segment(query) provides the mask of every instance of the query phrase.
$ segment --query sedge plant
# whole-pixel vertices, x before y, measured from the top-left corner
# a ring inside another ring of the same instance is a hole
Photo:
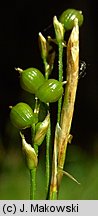
[[[34,105],[34,110],[28,104],[21,102],[13,106],[10,106],[11,109],[10,114],[11,121],[14,126],[18,128],[22,141],[22,150],[24,154],[26,161],[27,166],[30,172],[30,199],[33,200],[35,199],[37,183],[36,179],[36,175],[39,163],[39,150],[44,141],[46,145],[45,151],[46,159],[46,183],[45,187],[46,191],[46,195],[45,199],[49,199],[51,200],[58,199],[59,195],[59,190],[61,183],[63,175],[67,175],[71,179],[79,184],[79,182],[70,174],[64,170],[64,166],[66,157],[67,144],[71,142],[72,136],[70,133],[74,109],[77,88],[79,76],[79,26],[81,26],[83,22],[83,17],[82,12],[74,9],[68,9],[63,12],[58,20],[55,15],[53,19],[53,24],[55,36],[56,37],[52,39],[49,35],[46,39],[39,31],[39,40],[41,56],[43,62],[44,70],[44,74],[38,69],[34,67],[25,69],[16,68],[17,71],[19,71],[19,76],[21,88],[35,96]],[[51,115],[50,102],[52,106],[53,102],[57,108],[57,119],[55,127],[54,140],[53,144],[51,138],[52,132],[51,125],[53,121]],[[52,47],[52,43],[56,44],[58,48],[58,79],[51,78],[55,62],[55,52]],[[46,108],[46,115],[43,121],[39,122],[39,114],[41,111],[41,103],[43,103]],[[27,143],[24,133],[26,128],[30,128],[31,132],[31,138],[32,142],[31,144]],[[66,31],[70,31],[69,39],[65,43]],[[64,60],[66,63],[66,80],[64,80],[64,74],[65,72],[63,68],[64,64]],[[50,148],[52,148],[52,164],[50,161]],[[66,49],[66,56],[64,56],[64,49]]]

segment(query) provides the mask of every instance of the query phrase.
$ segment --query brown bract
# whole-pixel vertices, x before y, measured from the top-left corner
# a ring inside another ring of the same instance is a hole
[[[79,30],[78,21],[79,20],[75,19],[74,26],[67,44],[67,66],[66,77],[67,83],[65,86],[65,92],[63,105],[61,115],[61,124],[60,122],[61,131],[58,142],[58,168],[62,169],[63,170],[66,154],[67,145],[69,140],[69,136],[71,128],[72,119],[74,110],[75,99],[76,97],[76,93],[78,81],[79,63]],[[62,172],[59,172],[58,175],[58,187],[59,187],[62,177]]]

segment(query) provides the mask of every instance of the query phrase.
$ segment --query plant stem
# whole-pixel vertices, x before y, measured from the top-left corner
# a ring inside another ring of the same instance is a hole
[[[63,47],[62,42],[59,42],[58,45],[59,58],[58,62],[58,66],[59,68],[58,67],[59,73],[59,81],[62,82],[63,80]],[[58,112],[57,121],[59,124],[60,120],[61,111],[62,101],[62,96],[58,101]]]
[[[36,168],[34,168],[30,170],[30,200],[34,200],[35,199],[36,185]]]
[[[49,188],[50,174],[50,147],[51,133],[51,119],[50,122],[46,136],[46,197],[48,197]],[[45,69],[45,76],[46,80],[48,80],[49,72],[47,69],[49,68],[47,67],[48,65],[45,57],[43,60],[43,61]],[[49,103],[47,103],[48,109],[48,113],[49,111]]]
[[[52,200],[57,200],[57,194],[58,196],[57,191],[57,151],[58,137],[58,127],[57,129],[58,125],[56,125],[55,133],[54,144],[53,156],[52,165],[52,173],[51,178],[50,191],[50,195],[49,199]]]
[[[36,167],[31,170],[30,171],[30,200],[34,200],[35,199],[36,187],[36,170],[37,168]],[[35,124],[33,124],[31,128],[32,143],[33,146],[33,141],[35,130]],[[38,156],[38,146],[37,149],[35,145],[34,148],[34,149]]]
[[[51,132],[51,120],[50,122],[46,136],[46,196],[48,193],[49,188],[50,174],[50,146]]]
[[[57,130],[58,132],[57,125],[55,131],[54,146],[53,156],[52,167],[52,174],[51,178],[50,193],[50,199],[52,200],[56,200],[57,198],[58,193],[57,192],[57,151],[58,137]],[[58,44],[58,48],[59,56],[58,63],[59,77],[59,81],[62,82],[63,80],[63,47],[62,42],[61,40]],[[57,122],[59,125],[60,121],[61,110],[62,104],[62,96],[58,101],[58,107]]]
[[[58,148],[58,169],[59,167],[62,171],[63,170],[66,154],[67,145],[68,143],[71,126],[74,109],[74,105],[76,96],[76,93],[78,81],[79,61],[79,31],[78,22],[76,18],[75,23],[68,42],[67,49],[67,73],[66,77],[67,83],[65,87],[65,92],[63,105],[61,115],[61,123],[60,121],[61,132],[59,137]],[[58,190],[60,185],[62,177],[62,172],[59,172],[58,175]]]
[[[30,199],[33,200],[35,199],[36,187],[36,174],[37,168],[36,167],[31,170],[30,171]],[[36,116],[36,119],[38,119],[38,115],[39,109],[37,98],[34,99],[36,99],[35,103],[35,107],[34,112]],[[32,145],[33,145],[33,141],[35,133],[35,124],[33,124],[31,128],[32,143]],[[36,145],[32,146],[34,147],[34,149],[38,157],[38,146]]]
[[[45,77],[47,81],[48,79],[49,74],[48,67],[49,66],[46,60],[46,58],[43,59],[43,60],[45,71]]]

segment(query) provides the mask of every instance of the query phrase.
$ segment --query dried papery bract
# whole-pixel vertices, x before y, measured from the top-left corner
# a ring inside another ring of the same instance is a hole
[[[65,86],[65,92],[63,105],[61,115],[61,123],[60,121],[61,132],[59,137],[58,146],[58,167],[63,170],[66,154],[67,145],[69,140],[69,136],[71,128],[72,119],[74,110],[75,99],[76,97],[76,93],[78,81],[79,62],[79,30],[78,21],[79,20],[75,19],[74,24],[70,37],[68,41],[67,48],[67,70],[66,77],[67,83]],[[59,171],[58,176],[58,189],[60,184],[62,177],[63,173]]]
[[[35,134],[34,141],[34,143],[32,144],[40,146],[42,143],[46,135],[50,122],[50,114],[48,114],[44,120],[45,121],[41,122]]]
[[[22,150],[24,153],[26,160],[28,169],[30,169],[30,170],[36,167],[37,167],[38,161],[37,155],[34,149],[31,145],[26,142],[24,135],[20,132],[20,133],[22,140]]]
[[[39,32],[39,41],[40,45],[39,43],[41,51],[41,55],[42,59],[46,58],[47,59],[48,52],[47,47],[47,42],[45,38],[42,34],[43,33]]]
[[[63,42],[64,38],[64,29],[63,25],[59,22],[56,16],[54,16],[53,21],[55,32],[57,43],[62,42]]]

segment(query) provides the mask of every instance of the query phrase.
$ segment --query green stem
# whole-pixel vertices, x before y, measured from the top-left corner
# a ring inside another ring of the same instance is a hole
[[[45,79],[48,80],[49,73],[48,68],[48,64],[45,57],[44,59],[43,59],[43,60],[45,71]]]
[[[58,67],[59,71],[59,81],[62,82],[63,80],[63,47],[62,42],[59,42],[58,45],[59,58],[58,62],[58,66],[59,68]],[[61,111],[62,103],[62,96],[58,101],[58,112],[57,121],[59,124],[60,120]]]
[[[58,137],[58,127],[57,129],[58,125],[56,125],[55,133],[54,144],[53,154],[52,167],[51,181],[50,188],[50,192],[49,196],[50,194],[49,199],[52,200],[57,200],[58,199],[57,186],[57,153],[58,155],[57,151]]]
[[[38,145],[34,145],[34,149],[38,157]]]
[[[35,124],[32,124],[31,131],[32,143],[32,147],[33,145],[33,141],[35,133]]]
[[[50,147],[51,133],[51,119],[50,122],[46,136],[46,197],[48,198],[49,187],[50,175]],[[47,65],[48,65],[45,57],[43,60],[43,61],[45,69],[45,79],[48,80],[49,72],[47,69]],[[48,112],[49,110],[49,103],[47,104],[48,108]]]
[[[52,193],[51,191],[50,199],[48,200],[57,200],[58,199],[57,196],[57,191],[53,191]]]
[[[30,170],[30,200],[34,200],[35,199],[36,185],[36,168],[32,168],[34,169]]]
[[[50,174],[50,146],[51,132],[51,120],[49,126],[46,136],[46,196],[48,193],[49,188]]]
[[[30,171],[30,200],[34,200],[35,199],[36,189],[36,174],[37,168],[36,167],[31,170]],[[33,124],[31,128],[32,143],[32,145],[33,145],[33,141],[35,133],[35,124]],[[36,145],[32,146],[34,147],[34,149],[37,155],[38,155],[38,146]],[[36,101],[35,108],[37,111],[37,103]]]

